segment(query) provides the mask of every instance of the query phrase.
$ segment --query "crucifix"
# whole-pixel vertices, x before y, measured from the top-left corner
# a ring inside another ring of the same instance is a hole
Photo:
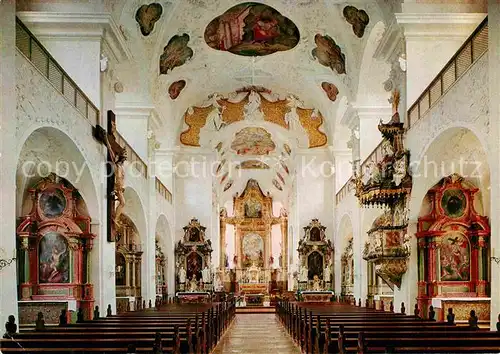
[[[106,165],[107,187],[107,236],[108,242],[114,242],[119,240],[121,229],[120,217],[125,206],[124,189],[124,177],[125,177],[123,164],[127,158],[127,153],[125,148],[121,147],[117,141],[116,122],[114,111],[108,110],[107,117],[107,130],[97,124],[93,130],[93,134],[96,140],[105,145],[107,149],[107,161]]]

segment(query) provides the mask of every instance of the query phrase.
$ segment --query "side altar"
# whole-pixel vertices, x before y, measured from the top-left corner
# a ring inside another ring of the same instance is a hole
[[[313,219],[308,226],[304,227],[304,235],[299,241],[298,249],[300,269],[297,275],[298,279],[298,291],[330,291],[333,287],[332,277],[333,247],[331,241],[327,238],[325,233],[326,227],[321,224],[318,219]]]
[[[184,235],[183,239],[179,241],[175,248],[176,266],[176,291],[181,294],[190,293],[206,293],[213,290],[213,272],[211,269],[211,258],[212,248],[210,240],[205,240],[205,227],[201,225],[197,219],[193,218],[188,225],[184,227]]]

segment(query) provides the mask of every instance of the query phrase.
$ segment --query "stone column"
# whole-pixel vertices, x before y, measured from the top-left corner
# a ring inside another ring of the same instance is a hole
[[[16,133],[16,101],[15,78],[16,69],[15,62],[15,20],[16,0],[0,1],[0,137],[0,178],[1,182],[0,189],[0,236],[1,243],[0,250],[0,258],[8,260],[16,257],[16,217],[13,203],[16,199],[16,187],[15,176],[17,164],[16,158],[17,154],[12,151],[12,147],[16,145],[15,139]],[[2,326],[7,320],[9,315],[14,315],[19,325],[17,298],[17,279],[16,264],[14,260],[10,265],[3,268],[0,272],[0,287],[1,291],[0,302],[0,322]]]
[[[489,68],[489,89],[490,101],[489,114],[490,112],[489,147],[488,152],[490,172],[491,194],[490,198],[491,208],[490,214],[491,232],[491,257],[500,257],[500,221],[497,216],[500,212],[500,110],[500,3],[496,0],[488,0],[489,52],[488,51]],[[500,292],[500,265],[491,260],[491,309],[490,322],[492,330],[496,330],[496,324],[498,316],[500,312],[500,298],[498,295]]]

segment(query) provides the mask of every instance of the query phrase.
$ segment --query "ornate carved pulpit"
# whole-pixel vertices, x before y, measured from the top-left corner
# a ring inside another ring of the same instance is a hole
[[[368,234],[369,236],[364,248],[363,257],[366,261],[371,262],[371,269],[393,289],[394,285],[399,288],[401,284],[402,275],[406,272],[409,254],[409,239],[405,236],[408,222],[407,217],[407,204],[412,186],[412,179],[409,173],[409,151],[404,148],[404,125],[400,120],[398,111],[399,97],[399,92],[394,91],[393,100],[393,115],[389,123],[379,123],[378,128],[382,135],[383,139],[381,146],[381,156],[367,165],[370,171],[356,171],[354,180],[357,196],[361,205],[366,206],[378,206],[386,209],[383,214],[376,220]]]

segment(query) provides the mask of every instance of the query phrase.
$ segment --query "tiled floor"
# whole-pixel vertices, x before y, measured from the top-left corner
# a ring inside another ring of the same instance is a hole
[[[215,349],[214,354],[229,354],[233,353],[250,354],[300,354],[300,350],[296,347],[291,339],[277,320],[275,314],[237,314],[233,323],[219,344]]]

